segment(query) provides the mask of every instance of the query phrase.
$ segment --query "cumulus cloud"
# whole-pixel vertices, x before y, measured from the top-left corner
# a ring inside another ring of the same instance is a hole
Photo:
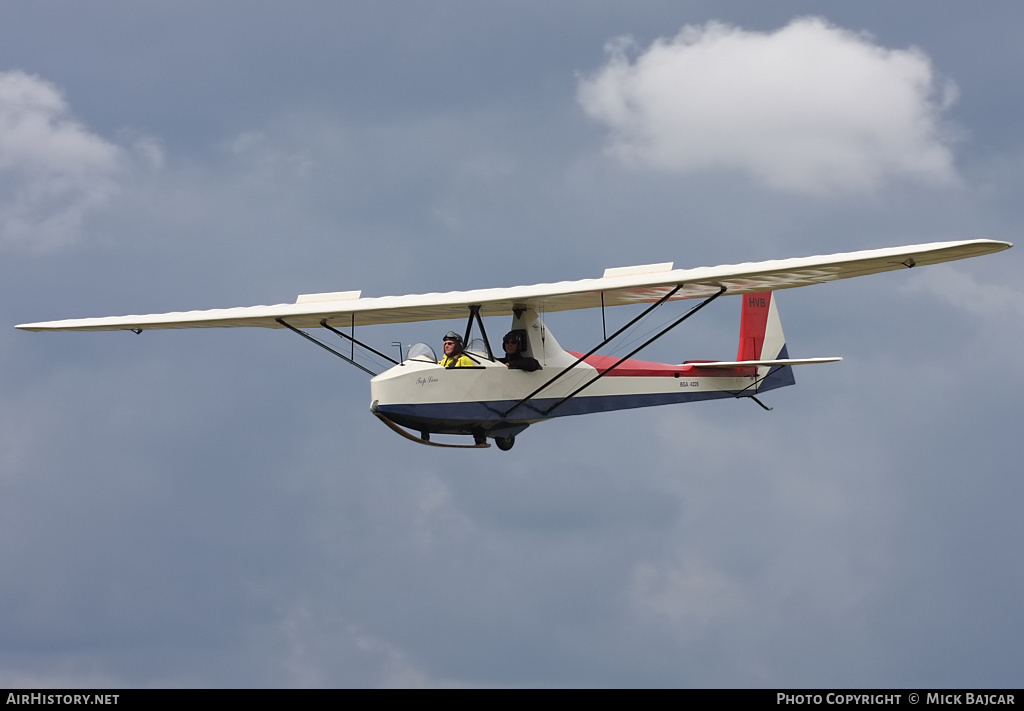
[[[955,86],[936,77],[927,56],[917,49],[895,50],[879,47],[869,37],[842,29],[815,18],[802,18],[772,33],[752,32],[718,23],[685,27],[676,37],[658,40],[631,59],[634,45],[625,37],[607,45],[608,61],[600,70],[579,82],[578,101],[589,116],[610,128],[610,151],[632,166],[682,172],[716,169],[736,170],[773,189],[801,193],[872,190],[891,177],[906,177],[940,185],[956,182],[949,132],[942,127],[942,113],[955,100]]]
[[[50,248],[74,240],[87,213],[106,201],[116,191],[118,174],[123,170],[125,157],[122,149],[93,134],[73,119],[62,95],[55,87],[41,78],[18,71],[0,72],[0,222],[0,244]]]

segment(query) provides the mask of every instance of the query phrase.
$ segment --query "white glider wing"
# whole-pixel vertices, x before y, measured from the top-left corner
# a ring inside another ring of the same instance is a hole
[[[297,328],[318,328],[323,320],[336,327],[423,321],[465,317],[468,305],[480,305],[481,316],[509,315],[521,308],[544,312],[655,302],[677,286],[683,286],[671,299],[705,298],[726,287],[726,293],[737,294],[785,289],[859,276],[974,257],[1007,249],[1011,243],[989,240],[971,240],[879,249],[829,255],[677,270],[670,264],[610,269],[600,278],[535,285],[430,294],[360,298],[360,291],[299,296],[297,303],[155,314],[64,320],[17,325],[19,329],[35,331],[89,331],[224,327],[283,327],[279,319]]]

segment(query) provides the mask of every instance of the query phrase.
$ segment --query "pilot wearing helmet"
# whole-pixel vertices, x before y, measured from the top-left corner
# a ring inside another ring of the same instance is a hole
[[[504,363],[507,368],[532,372],[541,369],[539,362],[534,358],[524,355],[525,345],[525,331],[519,329],[511,331],[504,336],[503,341],[504,357],[499,359],[499,362]]]
[[[473,361],[463,353],[463,345],[462,336],[450,330],[443,338],[443,350],[444,356],[438,363],[446,368],[471,367],[475,365]]]

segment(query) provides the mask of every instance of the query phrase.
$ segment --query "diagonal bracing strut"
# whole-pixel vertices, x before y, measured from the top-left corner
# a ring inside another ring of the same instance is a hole
[[[379,356],[396,365],[401,364],[391,357],[365,344],[351,336],[340,331],[334,328],[327,323],[327,319],[321,319],[320,325],[341,337],[351,341],[353,345],[357,345]]]
[[[667,301],[684,286],[680,284],[667,293],[659,300],[651,305],[635,318],[631,320],[584,355],[579,357],[576,361],[516,403],[502,414],[503,418],[534,397],[565,375],[586,359],[634,324],[643,318],[656,308]]]
[[[378,375],[354,360],[346,356],[315,338],[286,322],[280,318],[276,318],[276,322],[321,347],[361,370],[372,376]]]
[[[547,381],[528,395],[517,402],[502,414],[503,418],[533,398],[576,367],[627,329],[674,296],[685,285],[679,284],[660,299],[579,358],[568,367]],[[566,397],[558,401],[548,409],[540,413],[545,416],[557,407],[586,388],[612,370],[674,328],[712,301],[725,293],[727,288],[723,285],[718,292],[703,301],[642,345]]]
[[[722,286],[718,292],[692,308],[681,317],[639,346],[572,392],[559,400],[541,413],[545,416],[549,415],[552,411],[603,377],[633,356],[670,331],[726,292],[727,287]]]

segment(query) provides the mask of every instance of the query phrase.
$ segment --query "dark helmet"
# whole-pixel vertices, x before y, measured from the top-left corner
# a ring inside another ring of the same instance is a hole
[[[448,331],[443,338],[443,341],[447,341],[449,340],[454,341],[462,349],[463,341],[462,336],[457,333],[453,331]]]
[[[503,344],[511,342],[517,344],[521,353],[526,347],[523,329],[517,329],[509,332],[504,336],[502,342]]]

